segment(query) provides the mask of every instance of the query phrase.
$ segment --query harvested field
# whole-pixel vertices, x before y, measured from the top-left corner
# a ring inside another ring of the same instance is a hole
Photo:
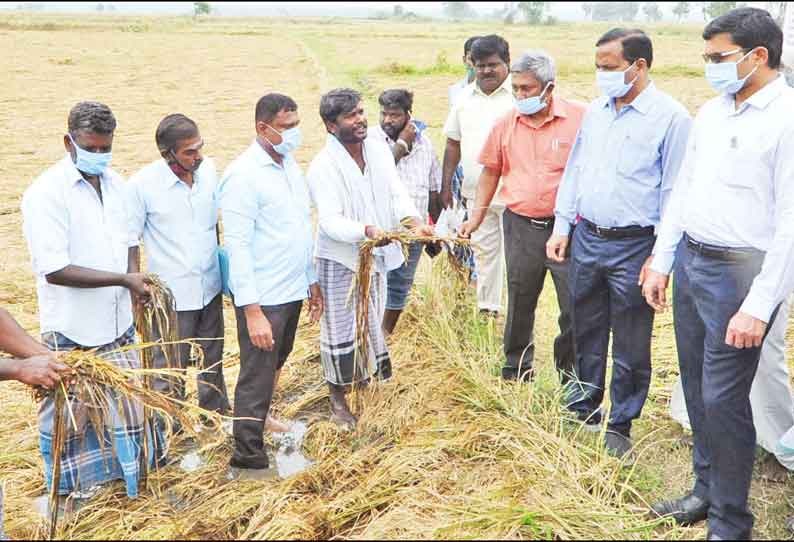
[[[511,386],[500,381],[501,325],[479,320],[471,291],[459,285],[441,257],[432,265],[425,257],[411,302],[391,343],[396,378],[365,391],[365,413],[355,434],[342,433],[327,421],[328,401],[317,356],[319,328],[302,324],[294,355],[285,368],[273,405],[277,416],[309,422],[303,451],[316,462],[310,469],[286,480],[230,482],[225,478],[232,440],[205,450],[206,466],[187,475],[174,465],[152,475],[140,498],[127,500],[122,483],[111,485],[72,518],[59,524],[59,536],[70,538],[253,538],[531,538],[682,539],[705,537],[704,527],[685,529],[645,518],[646,503],[686,490],[692,482],[688,449],[678,442],[682,431],[668,418],[666,404],[678,372],[670,313],[657,318],[654,336],[654,376],[650,398],[634,433],[641,459],[630,469],[603,454],[593,437],[564,424],[550,352],[558,315],[552,287],[544,290],[536,330],[538,379],[532,386]],[[528,28],[521,26],[296,19],[82,17],[6,14],[0,16],[0,66],[6,77],[0,92],[0,179],[0,229],[4,256],[0,261],[0,302],[34,335],[38,326],[35,290],[18,212],[21,195],[33,178],[63,155],[62,138],[69,108],[80,99],[94,99],[109,104],[118,118],[113,165],[125,178],[157,157],[153,130],[164,115],[179,111],[198,121],[208,152],[221,170],[253,140],[253,104],[265,91],[281,91],[296,98],[305,141],[297,156],[304,169],[323,143],[325,135],[317,110],[321,93],[335,86],[353,86],[366,94],[370,125],[378,121],[376,94],[388,87],[406,87],[415,91],[415,117],[426,121],[438,152],[442,149],[441,129],[447,112],[447,87],[463,75],[457,66],[464,40],[470,35],[499,32],[509,40],[513,51],[543,46],[557,58],[560,74],[559,93],[586,101],[594,96],[592,44],[608,26],[596,24]],[[0,483],[5,484],[6,532],[15,539],[47,536],[46,525],[32,510],[33,500],[46,491],[37,441],[36,409],[28,390],[14,382],[0,385]],[[659,26],[648,29],[655,41],[654,81],[693,111],[712,94],[702,76],[700,27]],[[790,484],[767,483],[755,478],[752,500],[758,538],[783,538],[794,492]],[[226,367],[230,382],[236,381],[238,360],[233,311],[226,301]]]

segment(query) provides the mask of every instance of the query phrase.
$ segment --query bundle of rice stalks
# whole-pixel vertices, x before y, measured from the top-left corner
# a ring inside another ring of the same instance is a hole
[[[106,443],[104,433],[107,427],[114,427],[114,421],[120,418],[125,427],[137,426],[136,406],[141,405],[145,412],[156,414],[165,424],[165,434],[170,436],[171,420],[177,420],[189,437],[200,438],[194,429],[198,414],[204,416],[220,427],[220,416],[151,389],[146,380],[154,376],[173,377],[184,371],[177,369],[143,369],[119,367],[104,357],[132,350],[141,351],[167,343],[134,344],[100,355],[92,350],[76,350],[64,353],[59,359],[72,370],[67,382],[63,381],[53,390],[47,391],[40,388],[34,391],[41,401],[48,397],[55,401],[52,448],[53,461],[50,494],[50,539],[54,538],[57,531],[57,525],[61,464],[68,428],[77,433],[83,430],[79,425],[75,415],[77,404],[97,434],[100,447],[104,450]],[[146,444],[150,437],[155,443],[154,426],[150,423],[144,423],[142,465],[157,465],[160,459]]]
[[[368,239],[360,244],[358,268],[354,287],[356,291],[356,346],[354,357],[353,389],[354,393],[353,398],[356,410],[360,412],[358,401],[359,395],[355,392],[363,378],[363,365],[368,362],[369,354],[369,306],[375,249],[395,242],[399,244],[405,258],[407,262],[411,244],[418,242],[444,247],[447,257],[447,261],[462,284],[467,274],[461,262],[455,257],[453,249],[456,245],[470,250],[471,242],[467,239],[456,237],[444,237],[420,235],[411,230],[407,229],[408,224],[403,222],[400,229],[385,233],[376,239]]]

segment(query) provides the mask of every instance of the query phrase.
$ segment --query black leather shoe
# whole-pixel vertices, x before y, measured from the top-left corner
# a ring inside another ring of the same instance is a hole
[[[698,497],[692,493],[678,499],[663,501],[652,506],[652,510],[653,514],[659,517],[664,516],[671,516],[678,524],[686,526],[694,524],[707,519],[709,503]]]
[[[604,446],[609,454],[614,457],[621,459],[629,453],[633,446],[631,439],[617,432],[608,430],[605,434]]]

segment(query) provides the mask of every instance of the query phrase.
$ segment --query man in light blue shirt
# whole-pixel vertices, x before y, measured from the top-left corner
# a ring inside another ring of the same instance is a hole
[[[221,278],[217,255],[218,248],[216,230],[218,211],[216,198],[217,176],[213,161],[202,156],[203,141],[196,123],[184,115],[173,114],[165,117],[156,130],[155,139],[161,157],[132,176],[127,188],[131,233],[137,240],[142,238],[146,253],[148,271],[159,275],[172,291],[176,302],[179,339],[198,338],[204,355],[202,371],[198,375],[197,385],[200,407],[222,413],[230,411],[222,369],[224,325],[221,292]],[[186,368],[190,358],[190,345],[182,344],[175,349],[175,359],[168,359],[165,347],[154,351],[154,366],[159,369],[170,365]],[[152,386],[159,392],[172,391],[180,400],[185,398],[184,380],[155,378]],[[140,268],[140,254],[137,246],[133,253],[132,265],[136,271]]]
[[[300,143],[299,119],[295,102],[287,96],[271,92],[258,101],[255,112],[256,139],[225,171],[220,186],[220,200],[224,229],[224,238],[230,264],[230,287],[235,305],[241,366],[235,393],[234,410],[234,426],[235,450],[230,463],[233,468],[261,471],[270,465],[263,444],[263,432],[278,374],[292,350],[303,301],[308,298],[311,321],[318,322],[323,310],[323,301],[314,267],[313,252],[314,246],[309,194],[303,175],[292,154]]]
[[[574,385],[570,388],[569,407],[588,428],[597,429],[601,421],[600,405],[604,394],[609,334],[613,333],[613,370],[610,394],[612,405],[605,441],[607,451],[622,458],[631,448],[630,431],[633,420],[639,417],[648,392],[651,375],[650,345],[654,312],[645,304],[638,284],[647,267],[655,239],[655,233],[684,154],[691,118],[682,105],[657,89],[648,77],[653,58],[651,39],[640,30],[613,29],[602,36],[596,44],[597,82],[604,95],[590,105],[570,155],[557,197],[554,232],[547,244],[548,257],[560,262],[564,260],[573,225],[570,277],[576,357]]]

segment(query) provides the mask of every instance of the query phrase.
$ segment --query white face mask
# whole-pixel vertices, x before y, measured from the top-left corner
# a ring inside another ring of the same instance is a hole
[[[755,49],[752,49],[738,61],[732,62],[706,63],[705,68],[705,77],[714,89],[718,92],[725,94],[735,94],[741,90],[745,85],[748,79],[754,74],[758,67],[757,65],[746,77],[740,79],[738,75],[738,65],[746,59]],[[721,53],[721,57],[732,55],[742,50],[740,48],[732,51]]]
[[[611,98],[619,98],[625,96],[637,81],[638,75],[629,83],[625,83],[625,74],[636,64],[634,63],[625,70],[621,71],[606,71],[598,70],[596,73],[596,83],[603,94]]]
[[[302,135],[299,127],[296,126],[280,132],[273,127],[269,125],[268,126],[282,137],[282,142],[276,145],[267,140],[276,152],[283,156],[285,156],[293,152],[300,146],[302,139]]]
[[[520,114],[525,115],[532,115],[540,111],[548,105],[543,99],[551,83],[550,81],[544,88],[541,94],[538,96],[529,97],[524,99],[518,99],[514,97],[514,102],[516,107]]]

